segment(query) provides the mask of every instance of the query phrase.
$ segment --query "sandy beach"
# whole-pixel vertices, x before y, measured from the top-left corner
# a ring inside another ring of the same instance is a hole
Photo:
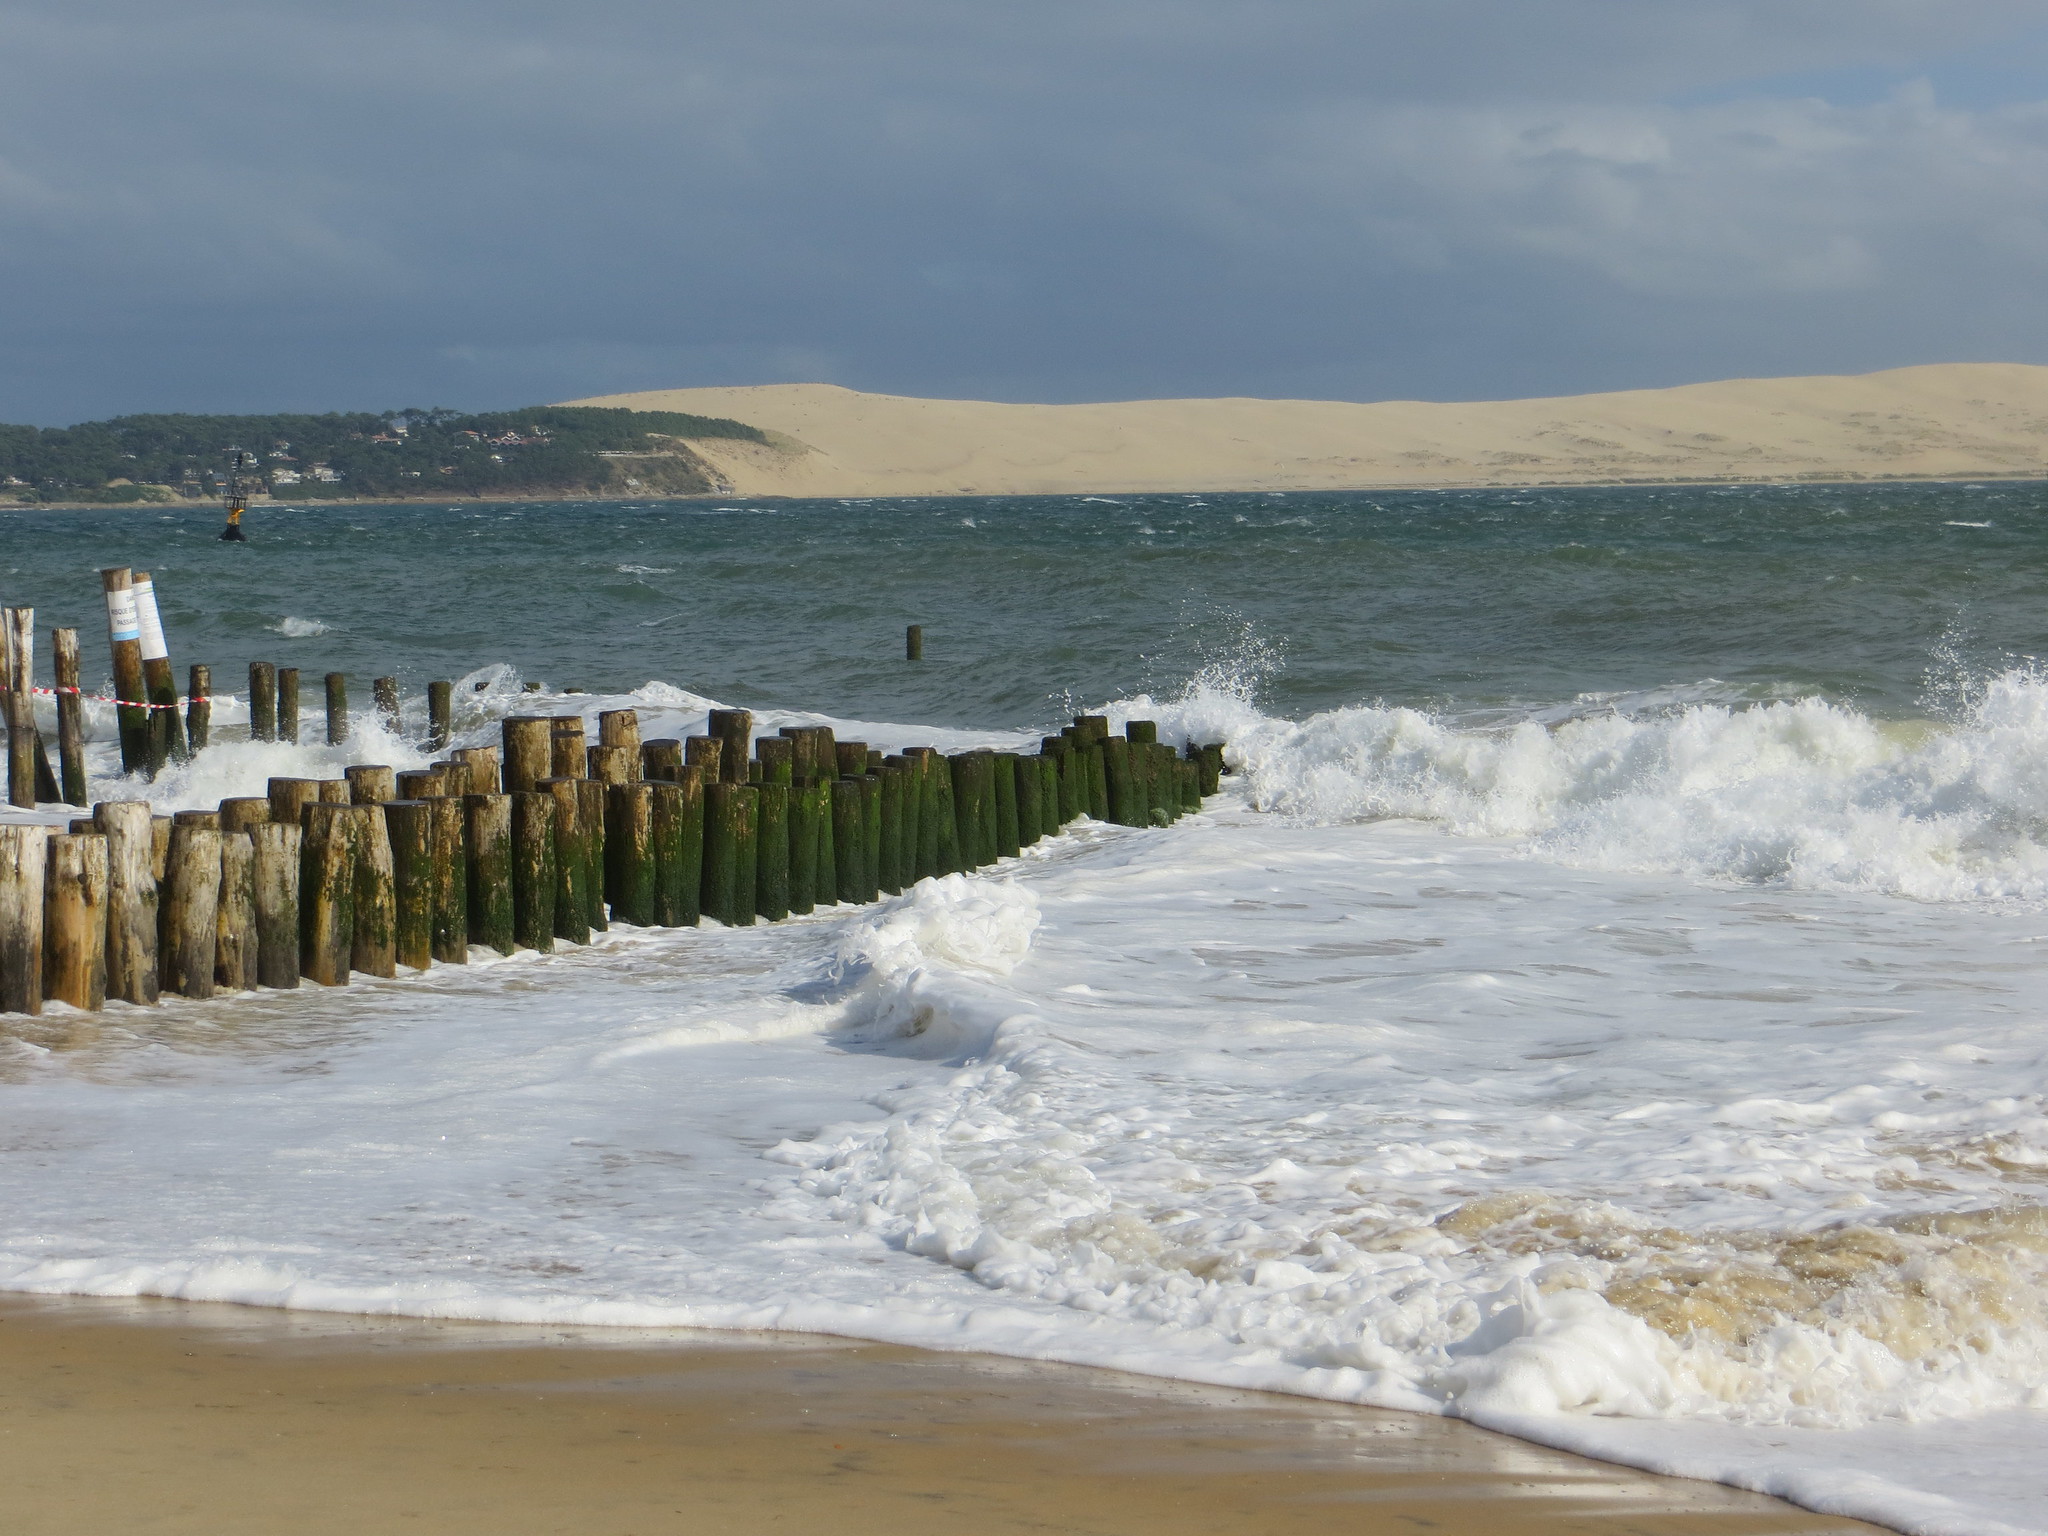
[[[1466,403],[1203,399],[1048,405],[906,398],[815,384],[661,390],[603,396],[564,403],[687,412],[738,419],[775,434],[772,446],[710,439],[691,443],[738,495],[826,497],[1290,490],[1618,483],[1831,481],[2048,475],[2048,366],[1948,363],[1861,375],[1738,380],[1572,397]]]
[[[961,1531],[1101,1534],[1430,1530],[1448,1536],[1839,1536],[1875,1529],[1714,1485],[1650,1476],[1522,1444],[1452,1421],[1063,1367],[804,1337],[514,1328],[328,1316],[178,1302],[10,1297],[0,1302],[0,1439],[9,1469],[0,1498],[7,1530],[26,1536],[97,1536],[108,1531],[326,1536],[382,1531],[650,1536],[653,1531],[915,1533]]]

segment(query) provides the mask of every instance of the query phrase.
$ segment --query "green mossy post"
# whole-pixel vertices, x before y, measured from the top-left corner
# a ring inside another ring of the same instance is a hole
[[[186,714],[186,732],[189,749],[195,753],[205,749],[210,743],[211,693],[210,668],[203,664],[192,664],[189,669]]]
[[[553,721],[545,716],[507,716],[501,723],[502,757],[502,785],[504,792],[512,794],[531,793],[542,779],[554,776],[552,746]]]
[[[761,737],[755,745],[757,758],[762,768],[761,779],[763,783],[792,786],[795,778],[795,742],[787,737]]]
[[[351,969],[384,978],[396,976],[396,895],[392,852],[381,804],[352,804],[347,808],[353,813],[349,825],[354,845],[354,908],[351,944]]]
[[[828,793],[821,780],[808,779],[794,787],[791,795],[789,819],[789,910],[796,915],[809,915],[816,907],[820,822]]]
[[[959,753],[946,758],[946,763],[951,779],[956,854],[953,867],[961,872],[980,867],[980,805],[977,790],[976,753]]]
[[[742,848],[752,835],[753,809],[749,803],[750,789],[723,780],[705,787],[705,842],[702,868],[701,905],[702,914],[728,926],[739,926],[742,907],[748,924],[753,920],[752,881],[741,887]]]
[[[273,663],[253,662],[249,665],[250,740],[273,741],[277,739],[277,669]]]
[[[514,938],[519,947],[545,954],[553,952],[555,932],[554,909],[558,878],[555,836],[555,800],[551,791],[536,789],[512,792]]]
[[[256,978],[261,987],[284,990],[297,989],[301,974],[300,899],[302,827],[266,822],[250,827],[253,850],[255,914]]]
[[[1126,724],[1123,734],[1128,741],[1135,743],[1156,743],[1158,739],[1157,722],[1149,720],[1129,720]]]
[[[771,779],[755,787],[758,805],[756,859],[755,913],[769,922],[785,920],[790,914],[790,839],[789,832],[791,785]]]
[[[816,903],[822,907],[838,903],[838,867],[839,859],[834,820],[834,784],[838,781],[828,774],[816,777],[812,782],[818,793],[816,858],[817,864],[813,890]]]
[[[1134,782],[1129,744],[1123,737],[1114,737],[1101,745],[1108,796],[1108,820],[1122,826],[1143,825],[1138,814],[1141,803]]]
[[[921,878],[921,853],[926,800],[924,764],[907,754],[900,759],[903,778],[902,797],[903,830],[899,858],[899,874],[903,887],[909,889]]]
[[[43,901],[41,996],[89,1011],[102,1009],[106,994],[105,952],[108,885],[107,839],[96,831],[48,836]]]
[[[637,710],[629,709],[602,711],[598,718],[600,747],[624,749],[627,779],[618,782],[631,782],[639,769],[641,740]]]
[[[325,739],[329,745],[338,745],[346,742],[349,730],[348,706],[345,673],[331,672],[325,675]]]
[[[691,736],[684,740],[684,764],[700,767],[705,785],[722,781],[723,742],[714,735]]]
[[[616,783],[606,786],[605,845],[605,891],[612,920],[649,928],[655,924],[655,872],[652,843],[653,789],[645,783]]]
[[[464,799],[469,941],[508,956],[516,951],[512,877],[512,817],[510,797],[500,793],[465,795]]]
[[[452,682],[438,679],[428,684],[428,732],[425,745],[428,752],[439,752],[446,749],[452,733]]]
[[[868,748],[866,742],[834,742],[834,759],[826,771],[835,772],[840,778],[857,777],[867,772]]]
[[[683,808],[682,792],[673,780],[646,780],[650,795],[649,852],[653,870],[652,893],[652,925],[659,927],[686,926],[683,920],[687,907],[683,885],[685,878]],[[701,883],[701,868],[695,873]]]
[[[1046,832],[1043,816],[1043,782],[1041,757],[1033,755],[1018,755],[1013,762],[1019,848],[1032,846],[1039,842]]]
[[[1199,812],[1202,808],[1202,796],[1200,778],[1200,763],[1183,761],[1177,765],[1180,777],[1182,813]]]
[[[580,944],[589,942],[589,874],[588,842],[582,823],[581,799],[578,787],[584,781],[576,777],[550,777],[537,784],[537,791],[548,794],[553,801],[556,871],[553,913],[554,937]]]
[[[1088,793],[1087,812],[1096,820],[1107,823],[1113,821],[1109,799],[1104,740],[1089,740],[1081,753],[1086,768]]]
[[[300,738],[300,674],[298,669],[279,667],[276,673],[277,697],[276,740],[296,745]]]
[[[1201,768],[1201,793],[1204,797],[1220,793],[1220,779],[1224,771],[1224,743],[1203,743],[1199,748]]]
[[[923,657],[923,626],[915,624],[906,626],[905,647],[906,659],[910,661],[920,661]]]
[[[747,779],[747,764],[750,758],[753,721],[752,712],[742,709],[709,710],[707,732],[722,742],[720,773],[721,783],[745,783]]]
[[[998,857],[1016,857],[1021,849],[1021,823],[1017,787],[1019,755],[1015,753],[994,753],[991,758],[993,801],[996,811],[995,852]]]
[[[831,817],[837,900],[857,905],[865,899],[864,854],[865,843],[860,788],[857,780],[841,778],[831,781]]]
[[[215,980],[216,990],[237,991],[253,990],[257,984],[257,936],[255,922],[255,878],[253,840],[246,831],[223,831],[220,835],[220,888],[216,907]]]
[[[344,770],[345,780],[348,786],[350,803],[360,805],[381,804],[397,798],[397,777],[394,769],[386,765],[351,765]]]
[[[879,791],[879,832],[876,883],[879,895],[898,895],[905,884],[902,871],[903,805],[906,774],[886,760],[878,777]]]
[[[424,800],[393,800],[381,805],[391,849],[395,906],[395,959],[398,964],[416,970],[428,970],[432,959],[435,909],[433,806]]]
[[[576,781],[580,816],[580,830],[585,843],[587,920],[591,933],[604,932],[609,928],[605,893],[606,873],[606,824],[608,785],[586,777]]]
[[[675,782],[676,796],[675,813],[678,824],[677,841],[671,845],[672,853],[662,856],[675,858],[675,888],[677,892],[674,926],[694,927],[700,923],[702,878],[706,829],[705,794],[705,776],[700,768],[685,764],[678,769],[680,777]]]
[[[395,737],[399,734],[400,727],[401,705],[399,686],[396,678],[386,676],[373,679],[373,708],[381,726],[386,732]]]
[[[946,875],[962,871],[965,867],[959,834],[959,813],[955,789],[954,758],[936,753],[930,766],[932,818],[937,832],[937,875]]]
[[[67,805],[86,806],[86,774],[83,744],[83,714],[77,629],[61,627],[52,630],[53,671],[56,696],[55,703],[59,745],[59,796]]]
[[[463,795],[449,794],[430,799],[433,878],[431,944],[432,958],[446,964],[467,964],[469,941],[469,864],[466,801]]]
[[[870,773],[861,775],[855,780],[860,792],[861,816],[861,878],[864,902],[871,903],[879,899],[881,892],[878,878],[882,836],[881,783],[879,775]]]
[[[664,738],[644,741],[641,748],[641,778],[648,780],[656,780],[673,783],[680,782],[685,765],[683,744],[680,739]]]
[[[324,986],[345,986],[350,972],[354,901],[353,840],[348,822],[349,807],[315,803],[304,806],[299,884],[300,974]]]

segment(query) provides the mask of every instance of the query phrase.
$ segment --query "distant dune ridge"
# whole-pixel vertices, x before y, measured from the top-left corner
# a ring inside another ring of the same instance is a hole
[[[1224,491],[1722,481],[1855,480],[2048,476],[2048,366],[1945,363],[1861,375],[1741,380],[1571,397],[1467,403],[1204,399],[1041,405],[908,398],[809,384],[657,390],[565,402],[730,417],[769,431],[771,446],[725,440],[691,443],[736,495],[843,496]]]

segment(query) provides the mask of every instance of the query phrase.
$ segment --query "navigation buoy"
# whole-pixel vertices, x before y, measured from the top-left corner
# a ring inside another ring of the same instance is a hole
[[[247,494],[244,478],[244,469],[254,467],[254,456],[239,449],[232,450],[229,474],[223,494],[227,522],[218,539],[225,542],[248,542],[241,526],[241,518],[246,508]]]

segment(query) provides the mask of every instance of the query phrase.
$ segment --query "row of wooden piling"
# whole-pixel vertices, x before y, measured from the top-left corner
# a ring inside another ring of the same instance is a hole
[[[37,1014],[45,998],[95,1010],[109,997],[136,1004],[260,987],[280,988],[466,962],[473,944],[504,954],[587,941],[614,922],[642,927],[694,927],[704,916],[735,927],[893,895],[921,879],[991,865],[1085,817],[1133,826],[1162,826],[1199,807],[1223,772],[1220,743],[1174,752],[1144,720],[1112,735],[1106,717],[1085,715],[1031,753],[910,748],[888,755],[813,725],[755,739],[748,710],[713,710],[705,736],[642,741],[636,711],[604,711],[593,743],[582,716],[513,716],[502,721],[499,746],[460,748],[422,771],[356,764],[335,780],[271,778],[267,794],[160,817],[145,802],[105,802],[64,830],[0,826],[0,1012]]]

